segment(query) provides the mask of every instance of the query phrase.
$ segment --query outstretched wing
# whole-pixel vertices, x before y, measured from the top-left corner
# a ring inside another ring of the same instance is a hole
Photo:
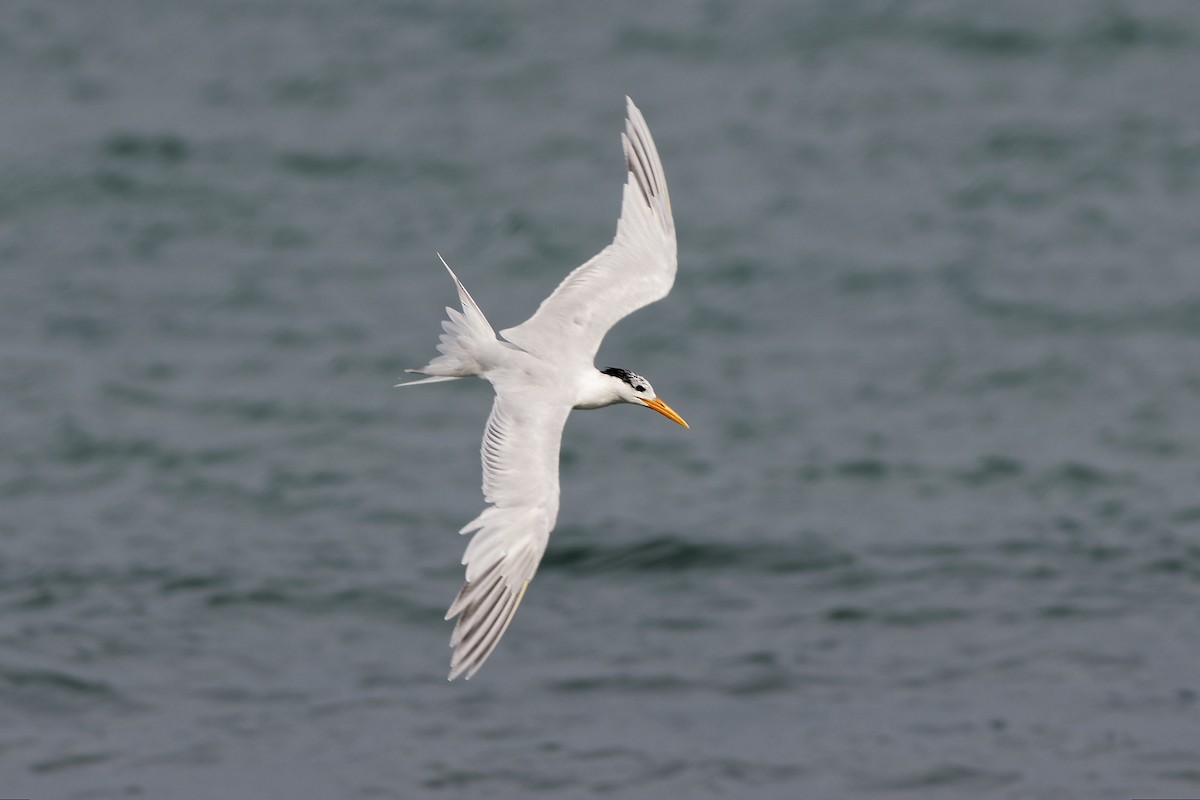
[[[643,115],[627,97],[627,122],[622,138],[628,172],[616,234],[612,243],[586,263],[574,270],[542,304],[531,318],[519,325],[500,332],[504,338],[528,351],[555,362],[584,360],[590,366],[604,336],[619,320],[638,309],[668,295],[676,275],[677,253],[674,223],[662,164]]]
[[[463,556],[467,580],[446,614],[446,620],[459,616],[449,644],[454,648],[449,679],[465,674],[469,680],[491,654],[507,628],[542,557],[557,516],[559,501],[558,465],[562,431],[571,406],[568,402],[555,402],[554,391],[534,392],[529,385],[508,385],[503,381],[496,383],[497,394],[486,427],[481,449],[484,499],[490,504],[477,518],[463,527],[460,533],[475,533]]]

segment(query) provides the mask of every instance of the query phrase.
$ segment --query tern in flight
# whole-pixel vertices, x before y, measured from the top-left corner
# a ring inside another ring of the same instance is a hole
[[[459,532],[474,534],[461,561],[466,567],[465,583],[445,615],[447,620],[459,616],[449,643],[453,649],[449,679],[464,675],[469,679],[491,655],[510,623],[543,556],[559,510],[559,453],[564,424],[571,409],[591,409],[622,403],[645,405],[686,428],[688,424],[656,394],[649,381],[634,372],[618,368],[595,369],[592,362],[606,332],[624,316],[668,295],[675,279],[677,259],[675,230],[663,168],[646,122],[635,104],[627,98],[627,118],[622,140],[628,173],[615,238],[602,252],[571,272],[528,320],[497,335],[454,271],[442,260],[457,288],[463,312],[448,308],[438,349],[441,354],[424,367],[406,371],[431,376],[399,385],[406,386],[478,376],[490,381],[496,394],[481,445],[484,498],[488,506]]]

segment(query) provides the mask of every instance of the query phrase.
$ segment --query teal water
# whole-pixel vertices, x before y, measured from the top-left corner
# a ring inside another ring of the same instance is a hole
[[[637,3],[463,5],[13,0],[0,14],[0,796],[38,798],[388,797],[1104,798],[1200,797],[1200,104],[1200,6],[1190,2]],[[598,360],[642,372],[692,425],[690,432],[628,407],[574,414],[564,438],[562,515],[545,561],[505,641],[476,680],[447,684],[447,606],[461,582],[459,527],[481,509],[477,448],[491,393],[478,381],[393,391],[402,370],[430,358],[452,289],[433,253],[444,253],[497,328],[521,321],[566,273],[612,237],[623,176],[619,142],[625,93],[644,110],[664,159],[679,231],[681,272],[672,295],[615,328]]]

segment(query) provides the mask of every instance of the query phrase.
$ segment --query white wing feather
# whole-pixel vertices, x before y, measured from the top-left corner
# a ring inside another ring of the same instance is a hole
[[[552,389],[543,390],[497,376],[493,378],[497,394],[486,428],[481,449],[484,497],[490,505],[459,533],[475,533],[465,552],[466,582],[445,616],[448,620],[459,614],[450,642],[454,649],[449,680],[465,674],[468,680],[491,654],[513,618],[530,579],[535,575],[557,517],[559,501],[558,465],[562,431],[571,406]]]
[[[586,263],[572,271],[526,322],[500,332],[505,339],[540,357],[556,362],[585,360],[590,366],[605,334],[618,321],[638,309],[668,295],[676,275],[677,249],[674,224],[666,181],[659,155],[643,116],[627,96],[627,122],[622,137],[628,172],[616,234],[612,243]]]

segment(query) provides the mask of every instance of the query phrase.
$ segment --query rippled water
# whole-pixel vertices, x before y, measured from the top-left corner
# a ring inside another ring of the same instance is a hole
[[[1187,2],[635,3],[482,5],[175,2],[10,3],[0,8],[0,796],[37,798],[714,797],[1200,797],[1200,699],[1200,104],[1200,6]],[[461,582],[459,526],[479,512],[477,445],[491,395],[481,382],[392,391],[397,375],[433,355],[442,308],[454,295],[433,252],[445,254],[498,328],[521,321],[565,273],[611,237],[623,178],[618,140],[626,92],[644,109],[665,161],[680,235],[681,273],[671,297],[613,330],[599,360],[643,372],[693,426],[690,433],[629,407],[573,415],[563,444],[563,513],[542,569],[504,643],[476,680],[447,684],[447,605]]]

